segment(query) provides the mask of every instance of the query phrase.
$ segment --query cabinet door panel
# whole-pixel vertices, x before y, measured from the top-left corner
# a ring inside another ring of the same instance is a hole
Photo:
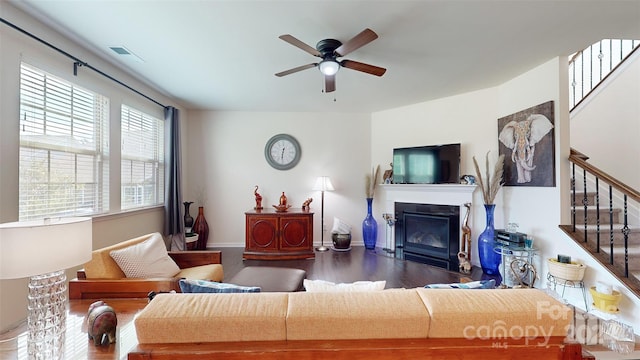
[[[307,217],[283,217],[281,220],[281,250],[299,250],[311,246],[310,242],[309,227],[309,222]]]
[[[251,249],[273,250],[277,250],[278,246],[277,241],[277,219],[272,217],[267,217],[263,218],[251,218],[249,221],[248,231],[247,247]]]

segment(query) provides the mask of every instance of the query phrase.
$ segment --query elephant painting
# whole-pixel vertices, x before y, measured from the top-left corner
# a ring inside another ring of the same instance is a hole
[[[543,181],[553,181],[553,136],[545,141],[544,145],[550,149],[544,148],[542,153],[536,157],[536,147],[554,127],[553,123],[549,119],[544,113],[534,112],[530,110],[523,112],[501,119],[504,125],[500,131],[498,137],[500,142],[506,147],[505,152],[511,151],[511,154],[505,153],[505,158],[510,158],[513,165],[509,167],[511,169],[510,174],[512,185],[523,185],[528,184],[529,186],[544,185]],[[544,169],[535,173],[542,172],[545,179],[537,179],[533,181],[533,172],[541,163]],[[505,162],[505,175],[506,173],[508,164]],[[553,119],[552,111],[550,115]],[[515,165],[515,175],[513,170]]]

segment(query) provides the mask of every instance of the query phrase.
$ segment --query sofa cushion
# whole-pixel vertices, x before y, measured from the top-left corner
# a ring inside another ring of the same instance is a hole
[[[190,343],[209,342],[286,340],[286,329],[287,293],[246,293],[224,294],[179,294],[159,294],[141,311],[137,315],[134,321],[136,333],[140,344],[164,343]]]
[[[127,277],[115,261],[110,255],[111,251],[125,248],[142,242],[148,239],[156,233],[151,233],[115,244],[92,251],[92,260],[84,264],[84,269],[87,279],[121,279]]]
[[[117,263],[127,277],[132,278],[172,277],[180,272],[180,268],[167,253],[166,246],[162,237],[159,233],[154,233],[150,238],[140,243],[121,249],[111,251],[110,255]]]
[[[501,339],[543,336],[566,336],[569,324],[572,317],[570,308],[538,289],[498,289],[481,291],[470,289],[429,289],[419,288],[417,292],[426,306],[430,315],[431,322],[429,332],[429,338],[462,338],[469,339],[478,338]]]
[[[350,292],[373,291],[377,291],[384,290],[387,281],[358,281],[351,283],[339,283],[337,284],[332,282],[321,280],[314,280],[304,279],[303,284],[304,287],[307,292]]]
[[[224,277],[223,266],[220,264],[209,264],[205,265],[197,266],[181,269],[179,273],[175,275],[175,277],[189,279],[196,279],[213,281],[220,282],[222,281]]]
[[[287,320],[287,340],[371,339],[394,338],[426,338],[429,331],[429,315],[422,301],[415,290],[400,290],[397,289],[373,292],[305,292],[289,293],[289,299]]]
[[[260,287],[251,287],[243,286],[227,283],[214,282],[212,281],[198,280],[180,279],[179,284],[182,293],[253,293],[261,291]]]

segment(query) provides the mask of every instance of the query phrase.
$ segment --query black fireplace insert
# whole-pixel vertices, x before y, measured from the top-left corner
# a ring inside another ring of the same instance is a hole
[[[405,260],[409,260],[436,266],[450,270],[458,270],[458,259],[460,232],[460,206],[411,203],[403,203],[395,202],[395,216],[396,220],[395,227],[396,256]]]

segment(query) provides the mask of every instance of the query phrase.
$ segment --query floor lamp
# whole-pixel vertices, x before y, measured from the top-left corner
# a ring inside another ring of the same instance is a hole
[[[325,233],[324,224],[324,195],[325,191],[333,191],[334,189],[330,179],[328,176],[319,176],[316,181],[313,190],[321,191],[321,246],[316,248],[317,251],[325,251],[330,250],[324,244],[324,231]]]
[[[67,288],[65,270],[91,260],[92,242],[92,219],[88,217],[72,217],[18,222],[0,224],[0,279],[14,279],[30,277],[28,298],[27,333],[28,359],[63,359],[64,349],[66,326],[67,296]]]

